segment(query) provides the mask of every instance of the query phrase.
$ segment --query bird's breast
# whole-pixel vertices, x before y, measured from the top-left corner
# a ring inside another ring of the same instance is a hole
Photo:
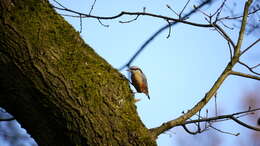
[[[142,92],[142,89],[144,85],[143,80],[143,78],[141,74],[136,73],[132,75],[132,83],[136,89],[138,93],[139,92]]]

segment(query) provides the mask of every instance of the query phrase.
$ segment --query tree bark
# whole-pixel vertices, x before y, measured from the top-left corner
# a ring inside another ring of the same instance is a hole
[[[4,108],[13,115],[22,126],[29,132],[39,145],[55,145],[59,146],[86,145],[150,145],[156,145],[155,141],[150,134],[148,130],[141,121],[137,114],[132,93],[129,87],[128,81],[115,69],[99,56],[80,38],[79,33],[74,30],[63,18],[54,11],[47,0],[36,1],[34,0],[0,0],[0,7],[0,106]]]

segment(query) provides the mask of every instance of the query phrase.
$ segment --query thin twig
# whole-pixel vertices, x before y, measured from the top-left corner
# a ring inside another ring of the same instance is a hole
[[[253,69],[254,69],[260,66],[260,64],[258,64],[256,65],[250,68]]]
[[[187,124],[197,123],[198,121],[203,122],[209,122],[213,121],[215,122],[219,121],[223,121],[223,119],[225,120],[235,116],[241,115],[246,113],[250,113],[256,111],[260,111],[260,108],[254,108],[256,109],[251,109],[244,111],[231,114],[217,116],[209,118],[203,118],[195,120],[186,121],[181,124],[180,124],[176,126],[180,126],[184,124],[186,125]]]
[[[246,64],[240,61],[238,61],[238,63],[244,66],[251,72],[257,75],[260,75],[260,73],[255,72],[253,69]]]
[[[187,125],[181,125],[186,132],[190,134],[195,135],[199,133],[201,132],[198,130],[194,132],[189,130],[186,126]]]
[[[243,15],[239,16],[231,17],[224,17],[217,19],[220,20],[231,20],[238,19],[243,17]],[[259,11],[260,11],[260,8],[254,10],[253,11],[248,13],[248,17],[249,16]]]
[[[217,14],[215,22],[217,21],[220,14],[226,2],[226,0],[224,0],[220,6],[215,12],[216,13],[213,13],[212,17],[216,15]]]
[[[167,4],[166,7],[172,11],[175,15],[179,17],[179,14],[170,7],[171,6]]]
[[[209,115],[208,109],[206,109],[206,114],[205,118],[208,118],[208,113]],[[207,127],[207,122],[205,122],[205,130]]]
[[[109,27],[109,25],[103,24],[100,19],[97,19],[100,24],[105,27]]]
[[[129,23],[134,21],[137,20],[140,15],[137,15],[134,19],[126,21],[119,21],[119,23]]]
[[[241,134],[239,133],[233,133],[224,131],[214,127],[211,125],[210,127],[215,130],[222,133],[235,136],[239,136]]]
[[[124,11],[116,15],[112,16],[105,17],[90,15],[78,12],[74,10],[69,9],[62,5],[60,5],[61,7],[52,6],[56,9],[69,12],[80,15],[81,13],[83,19],[84,18],[93,18],[98,19],[99,23],[103,26],[108,27],[108,25],[104,25],[100,20],[102,19],[104,20],[115,19],[120,17],[124,15],[138,15],[149,16],[166,20],[168,20],[175,21],[170,25],[172,26],[178,23],[179,22],[185,24],[192,25],[200,27],[213,27],[209,24],[199,24],[187,21],[185,21],[185,18],[187,18],[195,12],[200,8],[213,1],[211,0],[207,0],[203,2],[199,5],[199,6],[192,10],[188,13],[181,18],[183,19],[177,19],[165,16],[158,15],[150,13],[146,13],[145,10],[145,8],[143,12],[124,12]],[[125,67],[129,67],[132,62],[153,39],[164,30],[169,27],[168,23],[167,25],[163,27],[160,29],[149,38],[141,47],[132,57],[124,66],[119,69],[121,70],[125,68]]]
[[[231,114],[218,116],[213,117],[209,118],[208,117],[204,118],[203,117],[196,120],[192,120],[184,122],[183,124],[177,125],[178,126],[182,126],[185,130],[187,132],[194,135],[195,134],[197,134],[203,132],[198,130],[194,132],[193,132],[189,130],[188,129],[186,126],[187,124],[191,124],[199,122],[205,122],[205,124],[209,123],[208,127],[206,124],[204,130],[205,130],[209,127],[213,128],[213,129],[226,134],[235,135],[235,136],[239,135],[239,133],[235,134],[234,133],[226,132],[222,130],[216,128],[211,125],[212,120],[214,122],[220,122],[228,120],[232,120],[241,125],[253,130],[259,131],[260,129],[260,128],[251,126],[237,119],[239,118],[246,115],[251,114],[253,114],[254,111],[259,111],[260,109],[260,108],[253,109],[249,108],[248,110]],[[199,115],[198,115],[199,117],[201,116]]]
[[[244,50],[240,53],[240,56],[244,54],[246,52],[256,44],[260,41],[260,38],[258,39],[250,45]]]
[[[200,122],[198,122],[198,127],[197,125],[198,128],[199,133],[201,131]],[[199,111],[199,115],[198,119],[200,119],[201,115],[200,117],[201,110]]]
[[[239,120],[233,116],[232,115],[231,119],[241,125],[249,129],[257,131],[260,131],[260,128],[252,126],[249,125]]]
[[[230,55],[230,60],[231,60],[233,56],[232,51],[230,44],[230,42],[228,42],[229,53]]]
[[[218,32],[230,43],[233,48],[237,47],[235,45],[235,44],[229,36],[220,26],[215,23],[213,23],[213,25]]]
[[[231,135],[236,136],[240,135],[238,134],[240,133],[235,133],[237,134],[229,132],[221,130],[213,126],[212,125],[212,121],[208,121],[205,122],[205,127],[204,131],[209,128],[211,128],[217,131],[222,133]],[[213,122],[220,122],[225,121],[230,119],[220,119],[216,121],[215,119]],[[208,127],[207,125],[208,123]]]
[[[171,24],[167,19],[167,21],[169,25],[169,30],[168,34],[166,38],[168,39],[170,37],[171,33]]]
[[[82,31],[82,18],[80,14],[80,34]]]
[[[60,13],[61,16],[63,16],[75,18],[80,18],[80,16],[78,15],[73,15]]]
[[[181,11],[179,15],[179,19],[183,19],[182,18],[181,16],[188,4],[189,4],[190,0],[188,0],[185,5]]]
[[[206,125],[204,130],[209,129],[207,128],[211,128],[219,132],[226,134],[233,135],[237,136],[237,134],[239,135],[239,133],[238,133],[236,134],[229,132],[224,131],[217,128],[213,126],[212,125],[212,121],[208,121],[204,123],[206,124],[204,125]],[[228,120],[229,119],[225,119],[221,120],[221,119],[217,121],[213,121],[216,122],[220,122]],[[208,127],[207,125],[208,122]]]
[[[193,5],[194,9],[198,9],[198,12],[202,13],[204,15],[209,18],[211,17],[211,16],[201,10],[197,8],[198,7],[194,5],[194,7]]]
[[[94,0],[94,1],[89,12],[89,15],[91,15],[91,13],[95,5],[96,1],[97,0]]]
[[[227,0],[224,0],[220,6],[212,15],[213,16],[214,16],[218,13],[220,13],[222,10]],[[218,14],[218,15],[219,15],[219,14]]]
[[[66,9],[66,7],[62,5],[62,4],[55,0],[52,0],[59,5],[61,7],[65,9]]]
[[[231,71],[230,74],[233,75],[244,77],[253,79],[258,80],[260,80],[260,77],[252,75],[239,72],[233,71]]]
[[[160,134],[167,130],[171,129],[173,127],[178,126],[184,124],[183,122],[185,121],[194,115],[205,106],[216,92],[220,86],[222,84],[229,74],[230,70],[233,66],[234,64],[229,63],[224,70],[220,76],[211,88],[205,95],[193,108],[183,115],[182,115],[176,119],[174,119],[162,124],[161,126],[154,128],[150,129],[151,133],[156,137]]]
[[[236,115],[235,118],[240,119],[238,118],[245,117],[246,116],[256,114],[253,112],[248,112],[250,113],[245,113],[240,115]]]
[[[214,99],[215,105],[215,116],[219,115],[218,114],[217,105],[217,91],[215,95],[214,96],[215,101]]]
[[[102,19],[105,20],[115,19],[120,17],[124,15],[139,15],[148,16],[156,18],[169,20],[182,23],[185,24],[201,27],[213,27],[209,24],[203,24],[191,22],[180,19],[178,19],[166,16],[154,14],[153,13],[139,12],[129,12],[123,11],[120,13],[116,15],[112,16],[100,16],[90,15],[76,11],[66,8],[61,8],[54,6],[53,7],[59,10],[65,11],[73,13],[80,15],[81,13],[83,19],[84,18],[94,18],[100,20]]]
[[[145,49],[147,45],[151,43],[156,37],[166,29],[170,26],[168,24],[166,25],[161,28],[148,38],[134,54],[127,62],[128,63],[126,63],[119,68],[119,70],[123,70],[125,67],[129,67],[138,55]],[[184,14],[183,19],[187,18],[193,14],[198,10],[208,4],[212,2],[212,0],[207,0],[205,1],[195,8],[185,15]],[[172,22],[171,25],[171,27],[179,23],[177,22]]]
[[[225,27],[231,30],[234,30],[234,28],[227,25],[221,20],[217,21],[219,22]]]

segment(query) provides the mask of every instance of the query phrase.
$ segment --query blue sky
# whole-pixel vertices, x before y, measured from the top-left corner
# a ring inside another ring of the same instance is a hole
[[[208,28],[200,28],[183,24],[178,24],[172,28],[171,37],[167,39],[168,30],[159,35],[136,59],[132,64],[142,68],[148,79],[151,100],[149,100],[142,94],[135,94],[136,98],[141,98],[141,101],[136,104],[139,115],[145,125],[149,128],[156,127],[167,121],[180,116],[182,111],[186,111],[194,106],[205,94],[211,87],[225,67],[229,60],[229,53],[227,43],[216,31]],[[110,27],[102,27],[96,19],[83,19],[83,27],[81,35],[85,42],[91,46],[97,53],[108,61],[113,67],[118,68],[125,64],[140,46],[156,31],[168,22],[155,18],[140,16],[137,21],[125,24],[118,23],[119,20],[129,20],[135,17],[124,16],[118,19],[101,21]],[[171,0],[157,1],[139,0],[123,1],[115,0],[105,1],[97,0],[96,4],[92,12],[93,15],[104,16],[110,16],[115,15],[123,11],[141,11],[145,6],[147,12],[176,17],[170,10],[166,8],[166,3],[179,13],[186,1],[175,1]],[[218,91],[217,103],[219,108],[227,114],[237,111],[240,103],[239,99],[245,91],[260,87],[259,81],[239,77],[229,76]],[[182,136],[183,130],[174,128],[171,132],[160,135],[157,141],[159,146],[169,146],[178,144],[178,136]],[[81,12],[88,13],[92,5],[93,1],[76,0],[75,1],[65,0],[61,2],[67,7]],[[259,63],[260,50],[259,52],[259,43],[242,58],[251,65]],[[235,123],[229,121],[229,124],[221,124],[224,130],[237,132],[239,128]],[[223,145],[230,145],[233,141],[238,141],[238,137],[223,134],[224,141]],[[79,19],[64,17],[78,32],[80,28]],[[191,21],[201,23],[206,23],[203,15],[199,13],[188,19]],[[243,46],[245,48],[251,42],[257,39],[257,36],[246,36]],[[217,1],[210,7],[206,6],[203,11],[212,13],[219,5]],[[237,40],[238,33],[237,29],[233,30],[227,30],[232,39]],[[203,110],[209,109],[209,113],[215,113],[212,109],[215,102],[211,101]],[[197,1],[191,1],[184,13],[189,11]],[[234,69],[248,73],[243,67],[237,65]],[[241,11],[244,1],[235,8]],[[128,77],[127,71],[121,70],[122,74]],[[227,11],[223,11],[223,16],[227,15]],[[247,136],[242,133],[240,137]],[[227,5],[232,7],[232,2]]]

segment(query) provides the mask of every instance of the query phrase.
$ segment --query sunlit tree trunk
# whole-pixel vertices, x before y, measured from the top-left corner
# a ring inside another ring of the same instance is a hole
[[[126,79],[116,70],[103,59],[99,56],[80,38],[79,34],[59,15],[52,9],[48,1],[42,0],[0,0],[0,7],[0,106],[4,108],[13,115],[22,126],[29,132],[39,145],[54,145],[59,146],[70,145],[134,145],[156,145],[155,141],[149,134],[148,130],[141,122],[137,114],[130,88]]]

